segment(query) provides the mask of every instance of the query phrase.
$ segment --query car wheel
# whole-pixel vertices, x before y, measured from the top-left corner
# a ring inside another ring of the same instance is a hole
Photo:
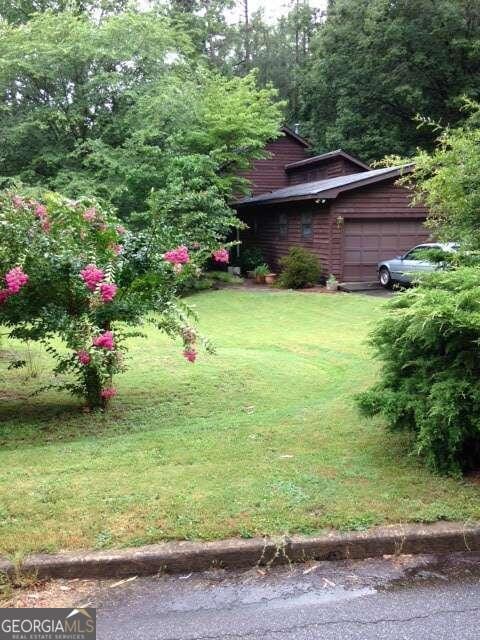
[[[388,288],[390,288],[392,284],[392,281],[389,269],[386,267],[381,267],[380,271],[379,272],[379,277],[380,283],[383,287]]]

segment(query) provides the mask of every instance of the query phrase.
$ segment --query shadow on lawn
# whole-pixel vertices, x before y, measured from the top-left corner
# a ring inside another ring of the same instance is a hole
[[[67,442],[82,439],[89,436],[102,437],[109,437],[115,434],[135,430],[132,426],[132,412],[117,406],[112,408],[108,413],[96,412],[86,412],[81,403],[74,400],[69,401],[33,402],[27,395],[21,398],[18,394],[13,402],[11,397],[4,403],[5,397],[0,398],[0,448],[13,448],[21,444],[36,444],[52,442]]]

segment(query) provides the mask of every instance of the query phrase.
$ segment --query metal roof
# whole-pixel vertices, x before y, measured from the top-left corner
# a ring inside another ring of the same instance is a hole
[[[394,177],[397,177],[412,170],[412,164],[401,167],[392,167],[339,176],[334,178],[304,183],[280,189],[255,196],[242,199],[236,202],[233,206],[242,206],[280,202],[318,199],[335,199],[341,192],[354,189]]]
[[[369,164],[368,165],[357,158],[340,149],[321,154],[307,159],[285,164],[285,170],[290,171],[306,166],[318,164],[324,161],[337,157],[343,158],[366,170],[370,170]]]

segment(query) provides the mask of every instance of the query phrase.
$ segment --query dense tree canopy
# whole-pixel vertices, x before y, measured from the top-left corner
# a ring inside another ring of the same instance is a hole
[[[378,159],[389,153],[412,154],[417,146],[431,148],[435,135],[426,129],[418,130],[414,119],[417,113],[445,123],[454,124],[464,117],[460,109],[463,94],[474,98],[479,95],[480,49],[480,4],[465,0],[336,0],[331,4],[328,18],[313,41],[310,66],[303,87],[303,117],[318,150],[343,147],[368,160]]]
[[[272,90],[257,90],[254,76],[228,79],[207,68],[195,55],[190,40],[178,33],[168,18],[157,13],[124,13],[96,22],[87,14],[45,12],[37,15],[21,27],[2,24],[0,42],[0,87],[1,103],[0,136],[3,142],[0,160],[0,177],[17,178],[26,184],[46,186],[72,197],[87,193],[117,205],[122,216],[144,211],[151,190],[165,188],[182,156],[205,167],[206,160],[211,163],[210,174],[225,199],[239,184],[232,176],[260,153],[268,139],[276,135],[281,121],[281,109]]]

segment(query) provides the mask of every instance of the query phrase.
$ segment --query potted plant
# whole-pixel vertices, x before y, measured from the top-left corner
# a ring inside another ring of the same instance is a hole
[[[261,284],[265,283],[265,280],[266,276],[271,272],[266,264],[262,264],[257,266],[254,270],[255,281],[257,284]]]
[[[271,273],[271,272],[265,275],[265,283],[269,285],[273,285],[276,283],[277,275],[276,273]]]
[[[330,274],[326,282],[326,287],[327,291],[331,291],[333,292],[338,290],[338,282],[336,278],[333,274]]]

